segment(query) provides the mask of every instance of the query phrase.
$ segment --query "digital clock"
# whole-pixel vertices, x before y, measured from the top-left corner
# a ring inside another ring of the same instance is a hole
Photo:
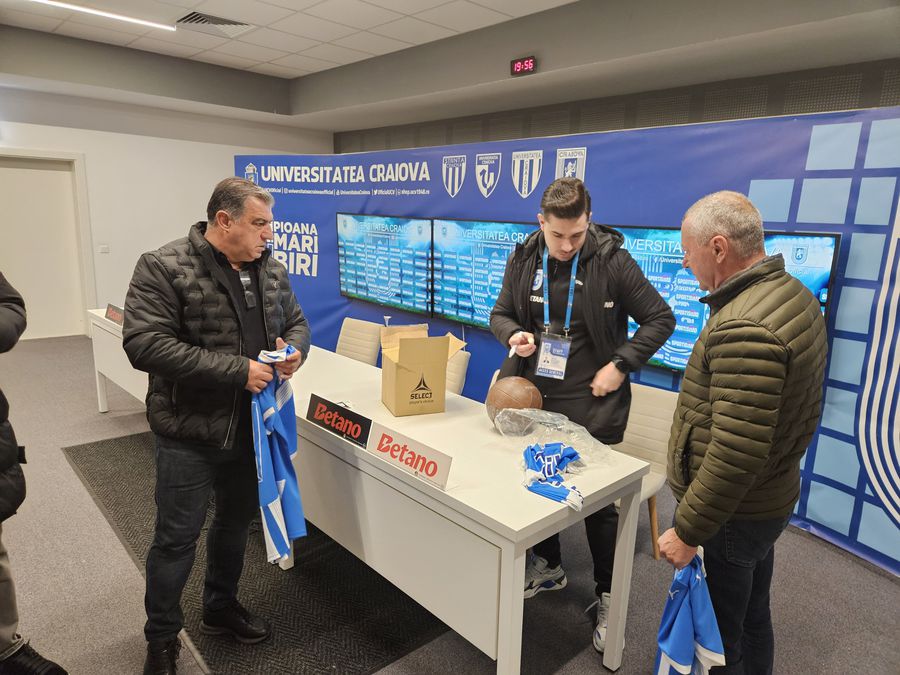
[[[513,59],[510,63],[510,75],[514,77],[529,74],[536,72],[537,63],[535,56],[529,56],[527,57]]]

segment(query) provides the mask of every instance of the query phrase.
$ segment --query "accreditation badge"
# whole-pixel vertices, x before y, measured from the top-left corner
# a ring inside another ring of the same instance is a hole
[[[571,339],[565,336],[545,332],[541,337],[541,343],[535,373],[538,376],[561,380],[565,377],[566,366],[571,346]]]

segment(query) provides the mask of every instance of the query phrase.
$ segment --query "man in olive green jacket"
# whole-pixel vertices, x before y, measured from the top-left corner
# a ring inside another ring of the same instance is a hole
[[[760,213],[743,194],[722,191],[702,198],[687,211],[681,225],[684,260],[708,295],[701,300],[711,306],[711,316],[695,345],[684,375],[669,442],[667,480],[678,501],[673,526],[659,538],[661,552],[677,569],[687,565],[702,544],[710,592],[725,649],[726,665],[714,672],[760,674],[771,673],[774,659],[774,638],[769,605],[775,541],[786,526],[800,492],[799,463],[819,423],[827,346],[825,325],[818,300],[798,280],[786,273],[781,255],[766,257]]]

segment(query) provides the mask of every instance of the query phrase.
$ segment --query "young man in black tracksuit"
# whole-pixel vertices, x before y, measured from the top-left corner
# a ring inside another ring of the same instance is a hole
[[[565,414],[571,420],[586,427],[595,438],[608,445],[621,442],[627,422],[631,398],[628,373],[641,367],[662,346],[674,330],[675,322],[671,309],[645,277],[629,253],[621,247],[624,237],[612,228],[590,222],[590,196],[580,179],[562,178],[553,182],[543,194],[538,220],[541,229],[516,248],[508,260],[503,285],[491,315],[491,330],[501,343],[515,349],[515,354],[504,361],[499,377],[518,375],[533,381],[544,397],[543,409]],[[618,514],[613,504],[584,519],[593,560],[598,604],[593,640],[596,650],[604,651]],[[526,573],[525,598],[545,590],[557,590],[566,586],[558,534],[534,546]],[[543,356],[552,346],[555,353],[568,356],[548,367]],[[627,325],[629,315],[640,327],[629,341]]]

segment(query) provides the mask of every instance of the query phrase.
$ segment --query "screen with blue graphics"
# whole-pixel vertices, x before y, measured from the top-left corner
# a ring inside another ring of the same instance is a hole
[[[434,249],[434,316],[485,328],[489,326],[489,316],[501,289],[507,259],[517,244],[522,243],[528,235],[536,230],[537,224],[484,221],[437,220],[433,222]]]
[[[669,340],[649,361],[650,365],[683,371],[695,343],[709,316],[709,307],[698,300],[706,294],[700,288],[694,275],[682,266],[683,255],[679,229],[615,226],[625,237],[624,249],[628,250],[648,279],[672,309],[676,319],[676,328]],[[766,233],[765,246],[768,255],[780,253],[784,256],[786,270],[801,281],[817,298],[824,314],[827,304],[840,235],[816,233]],[[629,336],[634,334],[638,325],[629,318]]]
[[[366,215],[355,215],[338,213],[337,218],[337,245],[340,292],[344,296],[422,313],[431,313],[430,277],[431,235],[431,221],[427,219],[416,219]]]

